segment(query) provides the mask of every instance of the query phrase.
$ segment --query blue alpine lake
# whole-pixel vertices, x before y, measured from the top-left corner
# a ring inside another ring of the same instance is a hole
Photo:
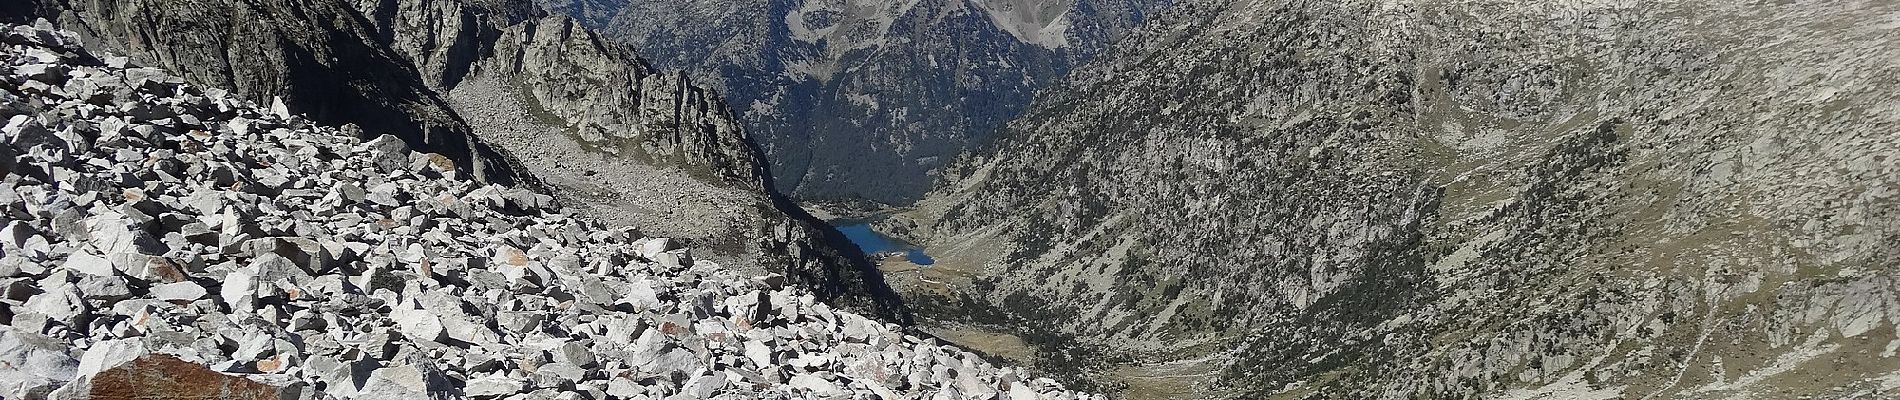
[[[855,245],[863,252],[868,255],[893,252],[903,252],[905,256],[911,263],[919,265],[929,265],[935,262],[921,248],[889,237],[874,230],[868,222],[838,222],[837,229],[841,232]]]

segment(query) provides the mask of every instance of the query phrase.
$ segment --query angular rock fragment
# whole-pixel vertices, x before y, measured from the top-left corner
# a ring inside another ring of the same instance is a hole
[[[402,170],[408,165],[409,157],[409,147],[400,139],[392,135],[384,134],[366,142],[362,145],[368,152],[375,167],[382,172],[388,172]]]
[[[569,342],[560,346],[553,352],[555,361],[570,364],[581,367],[591,367],[595,365],[596,359],[594,353],[586,346],[577,342]]]
[[[66,345],[57,340],[30,332],[25,332],[8,327],[0,326],[0,397],[15,398],[28,398],[43,397],[77,376],[80,361],[70,356]]]
[[[463,393],[472,398],[482,399],[493,398],[511,395],[521,392],[525,387],[521,380],[508,377],[503,374],[494,374],[468,380]]]
[[[375,370],[369,376],[365,385],[355,395],[354,399],[375,400],[389,400],[433,398],[446,395],[452,388],[450,383],[434,369],[409,365],[396,365]]]
[[[83,394],[95,399],[218,399],[241,400],[276,400],[299,398],[305,389],[301,383],[286,383],[282,386],[274,386],[238,376],[217,373],[202,365],[191,363],[168,354],[149,354],[99,372],[77,386],[62,388],[75,395]]]
[[[370,376],[382,367],[380,363],[370,359],[344,360],[333,356],[321,355],[312,357],[307,360],[305,370],[308,376],[325,383],[323,390],[328,395],[338,397],[353,397],[368,384]]]
[[[206,289],[202,286],[194,282],[178,282],[174,283],[162,284],[152,286],[148,295],[155,299],[170,301],[183,301],[187,302],[196,300],[204,297],[207,293]]]
[[[289,260],[294,264],[303,268],[305,272],[313,274],[324,273],[334,267],[336,257],[327,249],[316,241],[311,239],[298,237],[275,237],[249,240],[242,245],[246,254],[256,257],[266,254],[273,254]]]
[[[107,259],[84,252],[77,252],[68,256],[67,260],[60,267],[74,272],[103,277],[115,276],[116,270],[111,262]]]
[[[794,388],[806,390],[813,395],[823,397],[838,396],[846,393],[836,384],[823,378],[812,375],[800,374],[792,377],[787,384]]]
[[[390,317],[399,326],[404,337],[413,340],[439,342],[446,341],[449,337],[440,317],[426,310],[420,309],[402,309],[391,313]]]

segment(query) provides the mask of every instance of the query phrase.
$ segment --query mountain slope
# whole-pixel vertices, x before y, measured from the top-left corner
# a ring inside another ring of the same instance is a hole
[[[753,276],[694,257],[678,243],[555,211],[546,194],[474,181],[439,154],[412,151],[390,134],[365,140],[356,133],[236,98],[231,92],[201,89],[155,68],[133,67],[82,47],[71,34],[0,23],[0,189],[0,352],[0,396],[9,399],[385,399],[920,398],[1102,399],[1008,367],[993,366],[976,355],[819,302],[811,291],[786,285],[783,275]]]
[[[908,204],[928,189],[934,170],[970,146],[987,141],[987,135],[1020,112],[1036,93],[1151,12],[1166,6],[1169,0],[939,0],[917,1],[864,0],[680,1],[584,1],[542,0],[552,10],[573,14],[612,38],[632,45],[661,67],[692,71],[729,96],[742,121],[763,146],[779,189],[801,200],[870,201],[891,204]]]
[[[964,314],[967,320],[1012,328],[1042,348],[1045,366],[1083,349],[1103,352],[1096,378],[1181,396],[1229,395],[1334,398],[1538,397],[1605,398],[1857,398],[1895,395],[1900,304],[1894,301],[1900,194],[1900,114],[1889,99],[1900,90],[1900,44],[1890,33],[1900,9],[1881,1],[1787,4],[1692,1],[1558,4],[1504,2],[1188,0],[1051,91],[1001,133],[994,146],[956,164],[951,180],[886,228],[927,244],[938,264],[918,277],[892,277],[925,315]],[[1184,365],[1215,373],[1180,376],[1154,372]]]
[[[447,142],[476,142],[478,171],[499,170],[541,187],[563,204],[614,223],[704,246],[702,257],[740,266],[783,266],[781,272],[824,296],[901,320],[904,315],[867,262],[837,234],[769,190],[756,148],[732,120],[721,100],[677,75],[652,70],[627,50],[609,44],[566,19],[546,16],[527,1],[217,1],[189,3],[40,0],[32,16],[42,16],[137,60],[177,71],[197,83],[234,86],[236,94],[262,103],[280,95],[294,112],[308,112],[321,123],[361,125],[367,134],[394,133],[418,149],[456,156],[457,150],[436,145]]]

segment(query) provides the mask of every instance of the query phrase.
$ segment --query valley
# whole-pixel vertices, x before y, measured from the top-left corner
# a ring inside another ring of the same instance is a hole
[[[108,398],[602,400],[637,399],[1900,399],[1900,89],[1900,5],[1890,1],[1146,0],[20,0],[0,5],[0,352],[0,399]]]

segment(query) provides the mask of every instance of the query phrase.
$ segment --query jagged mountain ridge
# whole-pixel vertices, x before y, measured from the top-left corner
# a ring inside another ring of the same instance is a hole
[[[381,44],[379,29],[357,14],[352,4],[339,1],[259,3],[255,6],[211,3],[131,2],[74,0],[26,0],[4,17],[25,24],[39,16],[100,42],[111,43],[123,54],[174,71],[190,80],[224,88],[267,104],[273,96],[283,98],[287,105],[335,126],[353,122],[369,131],[394,133],[420,148],[450,156],[481,178],[506,183],[522,178],[504,157],[478,138],[420,78],[417,66],[406,61],[412,56]]]
[[[721,100],[678,75],[654,70],[623,48],[604,41],[562,17],[550,17],[525,1],[428,1],[206,2],[183,5],[166,2],[101,2],[44,0],[16,20],[42,16],[140,61],[178,71],[196,82],[233,87],[236,93],[259,102],[281,95],[293,110],[331,124],[358,123],[370,134],[391,131],[420,148],[539,185],[567,205],[620,225],[638,225],[646,232],[704,245],[705,257],[740,266],[785,266],[781,272],[832,300],[846,301],[902,321],[904,315],[864,260],[837,234],[769,190],[756,148],[735,123]],[[482,151],[468,156],[431,143],[475,142]]]
[[[1712,2],[1580,3],[1186,0],[1048,93],[1000,134],[994,146],[957,163],[950,180],[885,229],[927,244],[939,266],[909,299],[928,316],[962,309],[970,317],[1140,365],[1186,360],[1220,372],[1174,379],[1173,395],[1308,398],[1694,398],[1879,397],[1896,395],[1895,270],[1900,116],[1887,99],[1900,90],[1896,40],[1888,32],[1900,10],[1882,1],[1813,4]],[[1109,364],[1095,377],[1153,391]],[[1045,362],[1076,348],[1043,348]],[[900,288],[918,284],[914,277],[892,277]]]
[[[742,122],[763,146],[780,191],[802,200],[908,204],[928,189],[936,169],[971,145],[979,144],[1032,100],[1034,93],[1107,45],[1115,36],[1139,23],[1144,16],[1166,6],[1169,0],[939,0],[917,1],[861,0],[777,0],[762,2],[711,0],[651,2],[542,0],[549,9],[573,15],[614,39],[629,43],[661,67],[688,70],[729,97]]]

